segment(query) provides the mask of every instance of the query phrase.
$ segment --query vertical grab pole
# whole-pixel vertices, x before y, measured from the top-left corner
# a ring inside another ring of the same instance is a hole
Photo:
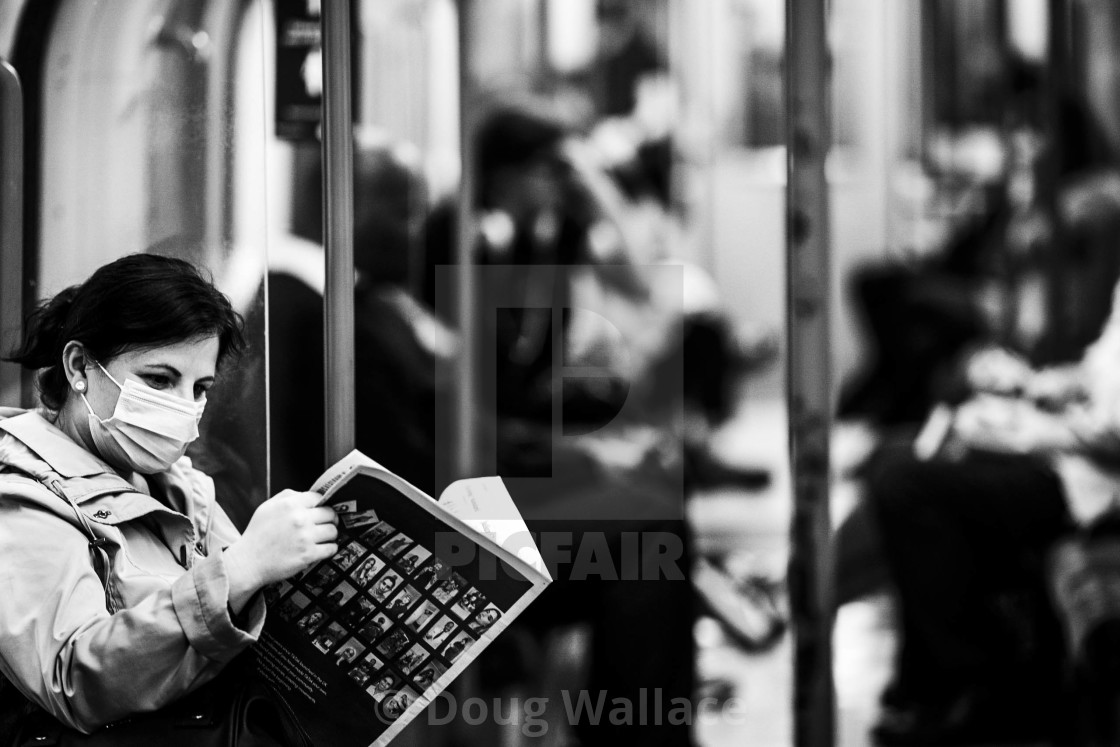
[[[827,549],[830,531],[829,504],[830,347],[829,342],[830,245],[828,193],[825,164],[830,142],[826,0],[786,0],[787,191],[787,277],[789,445],[794,489],[789,580],[793,618],[794,656],[794,744],[800,747],[825,747],[833,744],[835,723],[831,651],[832,615],[827,586]]]
[[[7,345],[7,336],[21,327],[23,314],[23,156],[24,152],[22,88],[17,73],[7,61],[0,59],[0,339]],[[7,405],[22,406],[29,404],[23,401],[22,370],[19,365],[0,361],[0,401]]]
[[[351,102],[351,44],[350,0],[323,0],[321,17],[324,85],[322,154],[324,166],[324,227],[326,278],[324,301],[324,357],[326,392],[326,463],[333,463],[355,447],[354,294],[353,231],[353,148]]]
[[[475,7],[474,0],[457,0],[461,174],[456,226],[456,273],[455,305],[461,341],[457,366],[455,416],[455,446],[454,477],[459,478],[471,475],[478,469],[477,420],[477,404],[480,338],[476,299],[477,295],[476,278],[473,265],[474,245],[476,240],[474,199],[477,180],[474,147],[475,89],[472,68],[472,25]]]
[[[1048,0],[1049,32],[1044,92],[1045,130],[1046,141],[1051,145],[1043,156],[1043,178],[1038,181],[1039,200],[1051,226],[1051,235],[1043,265],[1047,269],[1046,294],[1047,323],[1043,339],[1043,354],[1050,360],[1061,359],[1071,353],[1069,329],[1080,321],[1077,303],[1071,310],[1067,284],[1070,280],[1068,229],[1063,219],[1057,186],[1060,182],[1060,144],[1072,134],[1062,131],[1063,107],[1061,89],[1075,78],[1073,74],[1070,43],[1070,3],[1066,0]]]

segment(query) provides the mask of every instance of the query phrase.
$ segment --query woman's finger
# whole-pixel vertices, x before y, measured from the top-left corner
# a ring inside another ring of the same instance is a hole
[[[321,494],[314,491],[306,491],[301,494],[302,501],[305,506],[310,507],[320,506],[324,500],[324,496]]]
[[[316,524],[338,524],[338,516],[333,508],[325,507],[317,507],[309,510],[308,513],[312,520]]]
[[[336,525],[329,523],[321,523],[314,526],[310,531],[309,537],[316,543],[319,544],[331,542],[334,543],[338,536],[338,531]]]

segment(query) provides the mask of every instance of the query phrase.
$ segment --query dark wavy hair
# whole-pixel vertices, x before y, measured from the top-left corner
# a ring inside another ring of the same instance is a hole
[[[5,359],[39,371],[37,379],[41,402],[49,409],[59,410],[65,401],[69,387],[62,364],[63,349],[70,340],[80,342],[97,361],[108,361],[125,351],[149,349],[203,337],[217,336],[219,340],[218,365],[241,354],[245,347],[244,322],[227,299],[197,267],[181,259],[151,254],[130,254],[101,267],[83,283],[68,287],[39,305],[26,319],[21,342]]]

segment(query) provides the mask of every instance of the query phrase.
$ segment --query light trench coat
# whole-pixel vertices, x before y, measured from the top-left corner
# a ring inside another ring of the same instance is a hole
[[[84,732],[134,713],[159,708],[215,677],[226,663],[257,640],[266,614],[260,594],[233,620],[228,605],[228,581],[221,552],[240,536],[215,499],[213,482],[183,458],[163,474],[124,478],[36,412],[0,407],[0,673],[32,700],[64,723]],[[75,511],[81,511],[95,535],[106,538],[111,559],[110,584],[116,614],[109,614],[105,587],[92,565],[89,538]]]

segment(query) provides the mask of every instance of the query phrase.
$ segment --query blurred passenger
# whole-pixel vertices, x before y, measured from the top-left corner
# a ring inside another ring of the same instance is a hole
[[[883,744],[942,744],[962,740],[1025,735],[1007,733],[1011,726],[1052,730],[1056,703],[1060,702],[1062,674],[1060,634],[1044,593],[1043,564],[1051,545],[1078,524],[1088,524],[1115,510],[1120,471],[1120,285],[1106,329],[1077,364],[1035,371],[1018,359],[994,354],[975,361],[968,372],[974,388],[1014,395],[979,394],[957,409],[948,438],[937,457],[926,461],[906,454],[884,455],[869,477],[869,500],[882,529],[882,540],[901,603],[903,640],[894,682],[885,699],[892,708],[876,733]]]
[[[861,267],[853,276],[851,288],[872,342],[870,364],[845,385],[839,408],[841,417],[864,418],[882,425],[919,424],[935,402],[961,396],[959,366],[975,348],[1000,341],[1037,360],[1051,362],[1073,356],[1093,339],[1108,313],[1108,292],[1120,269],[1118,261],[1093,254],[1093,238],[1105,226],[1120,223],[1120,171],[1106,139],[1082,99],[1061,89],[1052,113],[1047,105],[1040,73],[1035,65],[1013,58],[995,67],[997,73],[969,89],[985,99],[974,115],[985,119],[930,145],[934,159],[944,170],[945,196],[959,214],[940,247],[916,260]],[[1037,291],[1061,280],[1054,275],[1054,257],[1061,252],[1067,277],[1083,281],[1069,308],[1051,310],[1056,335],[1047,335],[1023,312],[1046,303]],[[972,163],[953,160],[958,152],[972,157]]]
[[[657,81],[668,77],[668,63],[650,28],[654,3],[629,0],[596,0],[596,18],[598,22],[597,54],[580,77],[593,102],[595,111],[600,118],[630,116],[638,107],[643,85],[656,85]]]
[[[429,493],[435,489],[434,434],[436,361],[451,354],[452,337],[407,292],[409,250],[413,216],[422,215],[423,187],[404,153],[368,132],[355,145],[354,191],[355,195],[355,398],[356,448]],[[294,237],[285,238],[270,253],[268,302],[271,466],[271,484],[309,486],[325,468],[324,353],[323,301],[325,274],[322,240],[321,163],[314,157],[298,185],[293,221]],[[262,324],[251,316],[248,324]]]
[[[381,143],[360,141],[355,148],[355,261],[358,271],[355,314],[357,447],[430,494],[439,494],[442,476],[450,475],[450,454],[436,437],[437,410],[450,411],[451,383],[439,377],[457,344],[454,334],[405,291],[412,217],[420,188],[393,148]],[[575,582],[562,573],[547,595],[532,605],[523,620],[544,629],[579,620],[592,622],[591,688],[638,703],[642,689],[660,689],[667,709],[674,698],[691,698],[693,657],[691,591],[685,570],[680,580],[624,581],[592,578]],[[273,485],[309,484],[323,468],[323,255],[319,240],[321,225],[320,172],[317,165],[309,169],[297,199],[296,238],[275,252],[269,278],[272,469]],[[555,525],[534,523],[530,503],[542,500],[573,501],[573,515],[604,500],[645,500],[652,491],[665,490],[661,471],[644,478],[607,475],[587,454],[574,452],[564,457],[583,471],[578,481],[557,483],[554,495],[506,480],[533,531],[554,531]],[[607,527],[592,517],[565,525],[566,533],[588,531],[596,539],[613,536],[616,549],[624,530],[655,532],[663,525],[639,519]],[[505,638],[499,638],[484,668],[489,679],[503,669],[516,672],[527,665],[519,652],[503,651]],[[689,729],[682,726],[663,731],[628,729],[644,744],[688,744]],[[585,745],[619,743],[608,727],[588,729]],[[515,470],[523,458],[511,448],[497,470],[503,475]],[[681,535],[680,523],[667,522],[675,537]],[[659,626],[644,624],[657,615],[663,619]],[[649,650],[663,651],[665,656],[650,659]],[[564,548],[579,546],[578,536]],[[646,552],[660,551],[649,541]]]
[[[673,257],[664,247],[675,228],[668,204],[668,168],[657,160],[645,161],[641,156],[603,168],[591,150],[556,119],[529,108],[497,107],[480,127],[476,143],[480,234],[476,260],[488,270],[481,276],[496,287],[524,288],[522,308],[497,310],[497,391],[494,406],[498,417],[519,423],[552,423],[554,394],[560,396],[564,424],[593,432],[620,415],[624,402],[648,424],[671,425],[673,408],[684,404],[687,421],[708,424],[685,443],[689,485],[726,483],[757,487],[767,482],[767,473],[720,464],[707,449],[708,430],[733,414],[735,388],[744,374],[776,355],[772,336],[746,336],[729,321],[711,281],[695,268],[683,265],[684,295],[663,292],[650,268]],[[436,299],[437,268],[454,263],[456,205],[446,202],[435,209],[428,223],[426,301],[444,314],[447,308]],[[619,331],[627,344],[583,323],[589,316],[572,313],[577,298],[603,299],[626,312],[610,316],[611,323],[630,324]],[[560,342],[566,366],[595,365],[615,372],[605,377],[562,380],[554,372],[553,309],[560,309]],[[501,441],[526,453],[515,440]]]
[[[591,237],[601,209],[585,182],[575,177],[580,167],[562,153],[566,130],[548,118],[521,110],[500,110],[483,124],[476,144],[481,235],[476,257],[490,288],[515,289],[523,298],[519,306],[496,310],[496,358],[493,371],[493,399],[482,397],[483,409],[497,418],[498,468],[532,531],[542,537],[542,550],[557,580],[519,620],[539,630],[576,622],[590,622],[593,629],[588,691],[638,704],[644,693],[660,692],[662,708],[691,699],[693,686],[693,591],[689,580],[690,538],[684,524],[679,462],[665,456],[664,443],[678,437],[659,428],[667,420],[665,406],[641,410],[652,422],[619,422],[619,411],[639,382],[620,373],[560,386],[558,351],[571,366],[570,333],[577,319],[573,297],[587,274],[601,287],[641,305],[648,302],[648,290],[615,244],[596,245]],[[665,710],[641,725],[593,724],[585,712],[577,729],[582,744],[690,744],[690,728],[670,723]],[[437,205],[428,223],[426,300],[441,312],[448,310],[437,296],[436,270],[454,262],[455,204]],[[553,396],[561,398],[565,436],[574,423],[585,435],[602,430],[643,457],[623,463],[604,454],[608,447],[569,439],[553,443]],[[628,579],[617,563],[657,564],[658,542],[666,543],[674,561],[670,577]],[[657,350],[677,340],[671,324],[667,336],[658,328],[639,330],[647,338],[627,349],[634,357],[649,361]],[[586,561],[591,546],[617,565],[589,571]],[[587,346],[609,360],[619,352],[618,340]],[[556,332],[563,350],[553,347]]]

